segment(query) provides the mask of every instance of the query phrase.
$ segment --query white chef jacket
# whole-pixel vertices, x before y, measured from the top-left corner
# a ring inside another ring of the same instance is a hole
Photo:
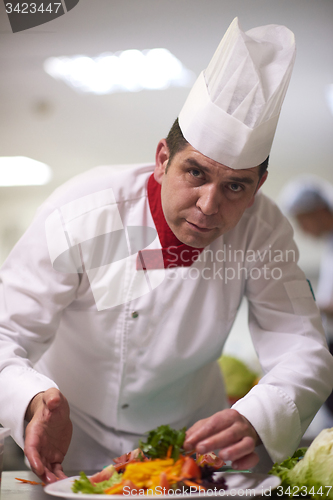
[[[151,233],[155,228],[147,198],[147,182],[154,165],[142,165],[121,171],[106,167],[94,169],[75,178],[56,191],[39,210],[32,224],[13,250],[1,270],[0,345],[0,422],[11,429],[14,439],[23,447],[24,417],[27,406],[34,395],[51,387],[58,387],[69,400],[73,422],[100,444],[115,450],[122,435],[139,435],[164,423],[176,427],[187,426],[228,406],[217,362],[244,295],[249,301],[249,326],[264,375],[257,386],[233,406],[254,425],[272,459],[278,462],[293,453],[311,420],[331,391],[333,383],[332,357],[327,350],[319,313],[303,273],[295,264],[298,256],[290,225],[272,201],[260,193],[251,208],[247,209],[235,228],[217,239],[205,249],[191,266],[147,271],[136,269],[137,250],[135,241],[128,241],[128,257],[119,255],[108,260],[103,254],[108,248],[98,248],[99,267],[90,255],[84,255],[86,242],[107,234],[135,227],[144,228],[141,247],[160,248],[158,237],[152,240]],[[87,252],[95,252],[92,244]]]

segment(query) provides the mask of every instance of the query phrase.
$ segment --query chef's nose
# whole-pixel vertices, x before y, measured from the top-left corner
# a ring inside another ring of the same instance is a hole
[[[201,210],[204,215],[214,215],[218,213],[220,207],[221,201],[221,194],[218,188],[214,186],[210,186],[206,184],[207,185],[201,186],[200,195],[197,201],[196,206]]]

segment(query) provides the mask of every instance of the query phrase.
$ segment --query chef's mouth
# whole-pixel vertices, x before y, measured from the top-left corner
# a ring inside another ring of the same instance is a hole
[[[186,221],[190,226],[192,228],[200,232],[206,233],[212,231],[214,228],[201,227],[197,225],[186,220]]]

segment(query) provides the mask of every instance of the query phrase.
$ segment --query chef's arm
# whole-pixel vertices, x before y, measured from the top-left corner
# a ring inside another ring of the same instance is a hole
[[[260,439],[254,428],[248,420],[237,411],[232,409],[227,409],[216,413],[210,417],[197,422],[187,431],[184,445],[185,449],[189,451],[195,449],[197,453],[202,454],[210,452],[215,450],[219,450],[218,456],[225,461],[231,461],[234,469],[246,469],[254,467],[258,463],[259,458],[255,451],[255,447],[260,444]]]
[[[273,279],[269,283],[264,291],[251,294],[252,300],[249,304],[249,325],[253,342],[261,364],[263,375],[260,381],[245,397],[238,401],[233,407],[247,418],[257,430],[267,451],[273,460],[279,462],[293,454],[312,419],[331,392],[333,379],[333,359],[327,348],[319,313],[304,275],[300,273],[292,280],[275,284],[275,301],[273,295]]]
[[[13,249],[0,271],[0,420],[2,425],[11,429],[11,435],[20,447],[24,448],[24,417],[29,403],[35,395],[51,388],[58,389],[57,384],[47,376],[37,372],[34,368],[35,364],[47,350],[54,340],[62,315],[62,311],[75,299],[80,280],[78,275],[56,272],[52,267],[45,234],[45,219],[54,209],[46,204],[38,213],[33,223]]]
[[[26,413],[25,418],[28,423],[25,434],[25,442],[24,451],[27,458],[33,471],[40,479],[46,483],[50,483],[66,477],[63,472],[61,464],[64,458],[69,446],[72,434],[72,424],[70,418],[69,406],[67,400],[59,390],[55,388],[51,388],[43,392],[38,393],[29,403]]]

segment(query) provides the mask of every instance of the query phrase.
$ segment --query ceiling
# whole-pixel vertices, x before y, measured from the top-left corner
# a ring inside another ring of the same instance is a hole
[[[269,179],[263,190],[274,198],[289,177],[302,172],[316,173],[333,182],[333,117],[325,100],[325,87],[333,81],[333,0],[80,0],[76,7],[63,16],[41,26],[13,34],[5,12],[4,3],[0,2],[0,156],[25,155],[49,164],[54,172],[53,182],[43,187],[0,188],[0,213],[8,228],[15,223],[19,232],[31,219],[37,207],[55,187],[75,175],[97,165],[154,161],[155,148],[159,139],[165,136],[181,108],[190,89],[176,88],[123,94],[99,95],[77,93],[63,82],[54,80],[43,71],[43,63],[46,57],[81,54],[94,56],[106,51],[113,52],[128,49],[167,48],[197,75],[205,68],[232,19],[237,15],[244,30],[265,24],[286,24],[296,35],[297,57],[294,71],[281,116],[271,155]]]

